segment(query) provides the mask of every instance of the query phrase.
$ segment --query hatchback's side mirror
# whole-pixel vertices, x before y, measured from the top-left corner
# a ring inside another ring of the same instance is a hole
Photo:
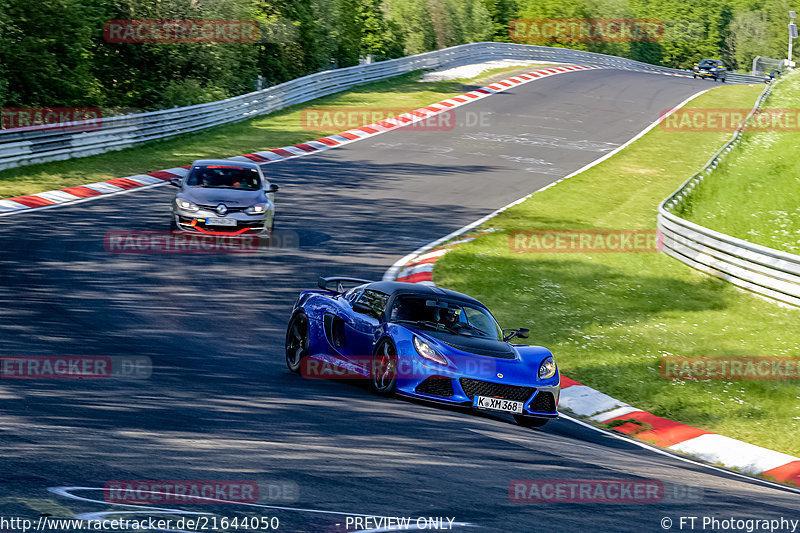
[[[279,186],[277,184],[271,183],[267,191],[273,193],[278,191],[279,190]]]
[[[520,338],[527,339],[529,336],[530,330],[527,328],[518,328],[516,336]]]
[[[182,182],[180,178],[173,178],[169,180],[169,184],[175,187],[179,187],[178,188],[182,187]]]

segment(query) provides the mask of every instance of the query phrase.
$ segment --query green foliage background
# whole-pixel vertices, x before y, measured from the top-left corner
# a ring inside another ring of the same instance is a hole
[[[264,87],[324,69],[351,66],[369,54],[378,61],[470,42],[516,40],[509,31],[509,22],[521,18],[654,18],[664,21],[668,30],[661,41],[645,43],[596,43],[554,42],[537,43],[603,52],[674,67],[688,67],[701,56],[720,57],[733,68],[747,68],[755,55],[781,58],[786,50],[788,0],[536,0],[36,0],[0,0],[0,107],[48,107],[71,106],[117,107],[149,110],[207,102],[253,91],[260,77]],[[104,41],[103,24],[112,19],[247,19],[259,22],[262,37],[255,43],[118,44]]]

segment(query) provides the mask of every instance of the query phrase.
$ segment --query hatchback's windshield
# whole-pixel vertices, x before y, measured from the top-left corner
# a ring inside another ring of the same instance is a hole
[[[699,66],[708,66],[712,67],[718,65],[718,61],[709,59],[705,59],[701,61],[700,60]]]
[[[502,340],[502,333],[493,316],[484,308],[463,303],[415,295],[399,296],[393,304],[390,313],[389,321],[412,323],[421,327],[439,330],[454,334],[498,340]]]
[[[257,190],[261,187],[261,183],[258,171],[254,168],[243,168],[234,166],[214,165],[207,166],[198,166],[193,168],[187,180],[186,184],[193,187],[212,188],[225,188],[245,190]]]

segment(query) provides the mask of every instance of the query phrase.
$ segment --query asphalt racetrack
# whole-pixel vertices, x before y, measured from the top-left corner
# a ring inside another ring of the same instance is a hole
[[[453,531],[661,531],[667,516],[678,531],[679,517],[800,518],[797,494],[690,464],[560,419],[539,430],[519,428],[507,420],[396,399],[379,398],[354,383],[303,379],[288,372],[283,351],[285,329],[297,291],[314,287],[319,275],[344,275],[378,279],[397,258],[579,168],[628,140],[657,118],[661,111],[710,86],[706,81],[624,71],[590,70],[545,78],[457,109],[456,126],[435,131],[394,131],[316,155],[267,165],[265,170],[281,188],[277,196],[277,229],[297,237],[299,245],[247,254],[183,255],[108,253],[103,238],[111,230],[166,231],[173,188],[165,186],[0,220],[0,355],[144,356],[152,360],[152,375],[143,379],[57,380],[1,380],[0,389],[0,514],[38,520],[41,515],[66,516],[117,510],[129,517],[180,517],[182,511],[215,513],[217,517],[279,517],[279,531],[335,532],[375,529],[375,522],[355,522],[356,514],[392,517],[450,517]],[[685,495],[647,503],[518,503],[508,496],[512,480],[653,480],[690,489]],[[198,505],[151,501],[124,508],[103,502],[102,488],[119,480],[245,480],[259,484],[259,506],[220,502]],[[49,487],[90,487],[54,494]]]

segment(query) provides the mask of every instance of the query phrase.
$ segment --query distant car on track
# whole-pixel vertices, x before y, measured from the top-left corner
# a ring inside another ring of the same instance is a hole
[[[765,75],[765,83],[769,84],[771,83],[777,78],[781,76],[782,72],[781,70],[772,70],[771,72]]]
[[[722,61],[714,59],[704,59],[693,66],[693,77],[702,79],[706,78],[710,78],[718,81],[725,82],[727,77],[727,70]]]
[[[169,182],[180,189],[172,203],[172,229],[215,235],[238,235],[246,233],[256,233],[263,236],[270,236],[273,230],[274,212],[274,193],[278,190],[278,186],[268,181],[258,164],[228,160],[197,160],[192,165],[187,176],[183,179],[175,178]]]
[[[357,278],[320,278],[319,289],[302,291],[293,308],[286,335],[286,362],[291,371],[311,377],[341,377],[345,375],[367,381],[374,392],[383,395],[396,394],[442,403],[511,414],[521,426],[538,427],[558,416],[556,408],[560,390],[560,376],[551,352],[540,346],[515,345],[508,342],[515,337],[528,338],[528,329],[502,330],[486,306],[469,296],[441,288],[402,282],[369,282]],[[343,284],[358,285],[345,291]],[[328,376],[319,370],[328,368]]]

